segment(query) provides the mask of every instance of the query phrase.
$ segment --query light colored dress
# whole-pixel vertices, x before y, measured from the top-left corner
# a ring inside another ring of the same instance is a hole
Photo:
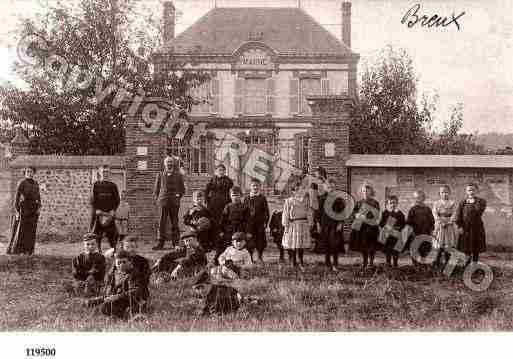
[[[308,249],[312,247],[312,242],[310,234],[310,228],[313,222],[312,209],[311,211],[309,196],[306,191],[298,191],[295,195],[285,200],[282,218],[282,223],[285,229],[283,237],[282,244],[285,249]]]
[[[433,243],[433,247],[437,249],[457,248],[458,237],[455,223],[456,211],[456,203],[451,200],[442,200],[440,199],[433,204],[433,215],[435,219],[435,225],[434,234],[435,240]]]

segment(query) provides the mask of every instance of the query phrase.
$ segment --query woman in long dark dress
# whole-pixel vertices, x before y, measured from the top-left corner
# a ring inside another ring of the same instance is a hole
[[[32,255],[35,247],[37,224],[41,206],[40,192],[38,183],[32,178],[35,173],[35,168],[29,167],[25,169],[25,178],[18,185],[15,198],[15,217],[12,224],[11,240],[7,250],[7,254],[25,254]]]
[[[478,189],[477,185],[473,184],[468,184],[466,187],[466,198],[459,203],[457,210],[455,223],[463,232],[459,240],[458,249],[469,256],[472,256],[472,261],[477,262],[479,258],[479,253],[486,251],[486,239],[484,225],[482,220],[482,216],[486,208],[486,201],[483,199],[476,196]]]
[[[224,165],[220,164],[216,169],[215,174],[208,183],[205,190],[205,196],[208,210],[210,211],[216,224],[220,223],[222,213],[226,205],[231,202],[230,195],[230,190],[233,186],[233,181],[229,177],[225,175],[226,169]]]

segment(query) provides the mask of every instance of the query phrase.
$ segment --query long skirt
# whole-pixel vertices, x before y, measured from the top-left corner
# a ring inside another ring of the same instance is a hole
[[[458,243],[458,235],[456,230],[456,226],[453,224],[448,224],[444,225],[437,223],[435,227],[434,235],[435,239],[433,242],[433,247],[437,249],[445,249],[456,248]]]
[[[310,249],[312,246],[312,242],[310,234],[310,226],[307,220],[297,220],[290,223],[289,227],[285,230],[282,241],[282,244],[285,249]]]
[[[11,226],[11,239],[7,250],[7,254],[33,254],[35,246],[37,225],[39,215],[35,214],[28,215],[26,214],[21,214],[18,220],[13,214]]]
[[[349,244],[350,250],[359,252],[364,253],[375,252],[381,249],[382,247],[378,241],[379,231],[379,226],[371,226],[364,223],[359,230],[353,229],[350,234],[350,242]]]

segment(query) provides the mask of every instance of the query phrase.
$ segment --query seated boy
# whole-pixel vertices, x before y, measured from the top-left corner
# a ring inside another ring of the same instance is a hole
[[[134,235],[130,235],[125,237],[122,244],[124,250],[128,252],[131,260],[134,267],[135,273],[140,276],[139,280],[141,280],[143,284],[146,287],[146,291],[149,284],[151,273],[150,265],[147,259],[137,253],[138,249],[137,239]],[[149,292],[144,294],[149,297]]]
[[[97,296],[103,286],[106,269],[106,261],[103,255],[97,252],[97,236],[92,233],[88,233],[83,236],[84,251],[76,257],[72,259],[72,274],[74,279],[72,283],[66,285],[68,292],[77,296]]]
[[[101,305],[101,312],[106,315],[120,318],[124,318],[129,314],[137,314],[143,309],[148,299],[149,291],[140,278],[142,277],[137,274],[132,263],[130,254],[126,250],[121,250],[115,254],[115,264],[112,270],[107,277],[106,286],[106,295],[94,298],[87,301],[87,305],[91,307]]]
[[[192,231],[187,234],[196,234],[199,242],[203,249],[208,252],[214,247],[214,242],[216,233],[213,224],[214,223],[212,215],[205,205],[204,198],[204,192],[200,190],[193,192],[192,197],[193,201],[193,205],[186,213],[183,218],[184,224],[190,227]]]
[[[250,255],[248,251],[245,247],[246,243],[246,235],[242,232],[236,232],[232,237],[232,246],[229,246],[219,257],[219,265],[211,268],[209,271],[204,271],[198,275],[195,284],[199,284],[206,282],[210,279],[213,279],[217,281],[221,281],[226,279],[231,280],[238,279],[241,275],[241,270],[246,269],[251,267],[253,263]]]
[[[177,279],[180,274],[189,275],[207,264],[207,260],[205,252],[194,235],[182,238],[184,245],[176,248],[159,259],[155,264],[152,269],[156,276],[155,283],[158,286],[172,279]]]

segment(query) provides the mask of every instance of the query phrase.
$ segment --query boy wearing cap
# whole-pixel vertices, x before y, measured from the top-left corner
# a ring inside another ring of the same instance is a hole
[[[83,241],[84,249],[79,255],[72,259],[72,274],[74,279],[72,284],[68,285],[66,289],[72,294],[79,296],[93,296],[98,295],[103,285],[106,268],[106,264],[105,257],[101,254],[97,252],[97,236],[93,233],[88,233],[83,236]]]
[[[106,315],[121,318],[125,318],[127,314],[136,314],[143,310],[149,297],[149,291],[135,270],[129,253],[125,250],[121,250],[115,254],[115,264],[107,277],[106,286],[106,295],[88,300],[87,305],[91,307],[101,305],[101,312]]]

